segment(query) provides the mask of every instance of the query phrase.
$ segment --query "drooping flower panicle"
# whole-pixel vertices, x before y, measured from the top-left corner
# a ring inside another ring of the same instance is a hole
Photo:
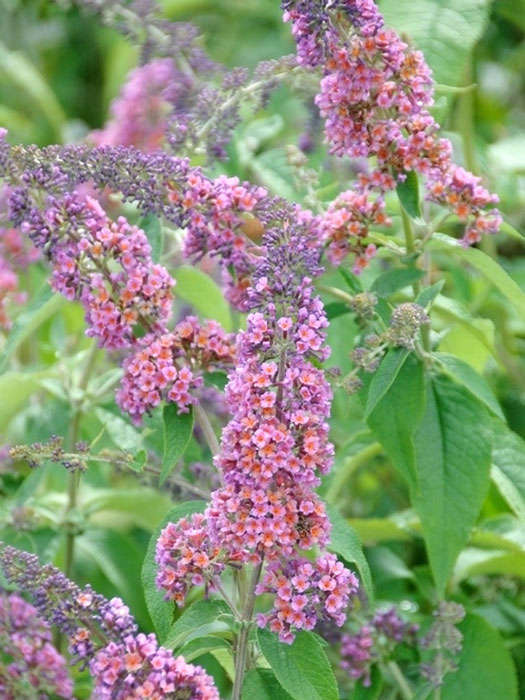
[[[426,199],[445,206],[464,223],[463,242],[468,245],[479,241],[482,234],[498,232],[502,219],[496,209],[486,209],[499,201],[497,196],[488,192],[480,183],[480,178],[453,163],[451,142],[439,135],[439,126],[428,110],[433,104],[434,86],[430,70],[421,52],[411,48],[393,31],[385,27],[383,18],[373,0],[339,0],[329,3],[319,0],[283,0],[284,19],[291,21],[300,64],[310,68],[322,67],[323,75],[316,103],[325,121],[326,138],[333,154],[355,158],[374,158],[375,166],[371,172],[359,176],[353,197],[363,198],[357,209],[350,207],[349,225],[345,227],[348,244],[344,245],[341,228],[337,227],[335,240],[326,232],[336,263],[344,252],[351,250],[363,231],[359,224],[365,214],[383,207],[383,194],[405,179],[410,170],[424,176]]]

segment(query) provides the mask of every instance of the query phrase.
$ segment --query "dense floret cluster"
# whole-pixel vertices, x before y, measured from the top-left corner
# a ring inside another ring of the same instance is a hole
[[[36,617],[36,612],[45,621],[55,625],[67,636],[73,660],[88,666],[93,682],[92,700],[208,700],[219,700],[218,692],[211,677],[201,668],[185,662],[182,656],[174,657],[170,651],[158,645],[155,636],[140,634],[128,607],[118,597],[108,600],[95,592],[88,586],[81,588],[68,579],[62,572],[50,565],[41,566],[36,556],[5,546],[0,552],[0,563],[8,580],[32,594],[37,610],[15,597],[13,613],[0,602],[0,619],[9,614],[6,625],[37,620],[38,624],[26,640],[24,629],[19,635],[8,627],[8,641],[18,646],[29,664],[40,663],[43,671],[36,678],[56,684],[52,689],[60,697],[71,698],[72,684],[65,672],[63,659],[49,644],[50,632],[46,625]],[[38,656],[38,651],[43,644],[43,652]],[[0,688],[3,681],[0,669]],[[13,674],[19,668],[14,665]]]
[[[339,0],[330,4],[316,0],[284,0],[285,20],[292,21],[292,30],[297,43],[299,63],[310,68],[321,67],[324,73],[316,103],[325,122],[326,138],[334,154],[356,158],[374,158],[375,168],[370,172],[359,176],[353,197],[360,199],[358,207],[346,228],[346,245],[339,227],[334,243],[329,237],[331,249],[338,251],[337,262],[346,250],[352,250],[365,229],[359,226],[363,215],[383,207],[383,194],[407,178],[407,172],[414,171],[424,176],[426,199],[445,206],[465,224],[463,238],[465,245],[480,241],[482,234],[498,232],[502,219],[496,209],[485,210],[498,202],[498,197],[488,192],[480,183],[480,178],[453,163],[451,142],[439,135],[439,126],[430,113],[434,89],[430,70],[421,52],[411,48],[392,30],[385,27],[382,15],[373,0]]]
[[[51,628],[38,615],[37,610],[17,594],[0,591],[0,697],[4,700],[31,700],[37,696],[40,700],[45,700],[56,697],[72,699],[73,683],[67,670],[66,661],[52,644]]]
[[[129,413],[135,422],[140,423],[142,417],[163,401],[176,403],[180,412],[187,412],[195,400],[195,391],[203,384],[202,372],[230,366],[234,359],[234,347],[233,336],[226,334],[220,325],[213,320],[200,324],[196,317],[189,316],[176,326],[173,332],[169,333],[148,335],[138,341],[139,350],[127,357],[123,363],[124,375],[117,397],[117,401],[123,410]]]

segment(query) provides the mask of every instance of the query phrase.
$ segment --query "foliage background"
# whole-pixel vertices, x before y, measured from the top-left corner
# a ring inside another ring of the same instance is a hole
[[[392,27],[407,32],[424,52],[442,86],[435,109],[455,147],[457,161],[487,176],[493,191],[499,192],[507,221],[518,231],[525,230],[525,0],[383,0],[380,5]],[[138,55],[122,38],[76,9],[43,0],[0,0],[0,124],[8,128],[14,141],[39,143],[70,142],[104,123],[109,104]],[[79,378],[88,347],[80,307],[50,297],[42,304],[29,305],[4,344],[0,382],[0,433],[3,443],[27,443],[67,434],[72,408],[86,400],[92,408],[82,417],[81,437],[91,442],[107,424],[99,446],[132,450],[161,447],[160,422],[153,420],[143,432],[135,430],[116,410],[111,397],[116,371],[103,352],[97,355],[97,372],[86,397],[78,395]],[[407,613],[429,612],[433,604],[429,573],[419,527],[409,506],[407,490],[363,423],[359,400],[343,394],[335,396],[332,435],[338,454],[334,477],[323,486],[325,497],[339,506],[363,539],[373,575],[378,600],[398,602]],[[145,630],[152,629],[139,578],[148,538],[172,505],[167,495],[101,463],[86,474],[79,507],[77,579],[108,595],[121,594]],[[525,439],[525,309],[517,309],[485,278],[446,254],[435,254],[435,279],[444,278],[450,305],[435,312],[442,329],[438,350],[457,355],[486,377],[497,396],[511,429]],[[525,696],[525,460],[511,452],[508,460],[523,470],[514,510],[493,483],[468,547],[457,561],[450,593],[504,634],[520,671],[520,698]],[[254,66],[258,61],[294,52],[288,26],[283,25],[277,1],[269,0],[163,0],[168,18],[193,21],[201,27],[211,56],[228,66]],[[59,521],[65,498],[65,475],[57,466],[31,472],[23,465],[0,474],[0,538],[60,564],[64,553]],[[261,183],[290,198],[301,199],[285,160],[284,145],[297,142],[313,116],[300,100],[282,88],[274,94],[267,111],[249,118],[236,132],[224,171]],[[525,246],[520,240],[502,235],[483,245],[525,291]],[[191,302],[202,316],[221,316],[232,328],[237,323],[216,294],[195,294],[194,280],[179,280],[179,304]],[[330,333],[333,364],[349,367],[348,353],[358,329],[347,315],[334,320]],[[344,182],[343,166],[328,158],[321,144],[309,155],[312,166],[324,166],[324,179],[329,189],[335,168]],[[32,266],[23,282],[32,298],[47,277],[43,267]],[[216,657],[208,654],[203,661],[228,683]],[[380,259],[364,276],[365,285],[380,272]],[[193,442],[185,459],[197,460],[202,456]],[[322,284],[340,284],[340,277],[329,272]],[[453,90],[474,83],[478,88],[465,92]]]

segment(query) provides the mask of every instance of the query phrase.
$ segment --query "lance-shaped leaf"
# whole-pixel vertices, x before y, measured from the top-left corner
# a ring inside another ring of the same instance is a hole
[[[424,415],[414,435],[415,457],[418,487],[411,490],[413,504],[420,518],[431,567],[439,594],[443,594],[457,556],[468,540],[472,528],[476,521],[488,488],[491,459],[491,421],[486,408],[465,387],[455,383],[448,377],[441,375],[428,381]]]

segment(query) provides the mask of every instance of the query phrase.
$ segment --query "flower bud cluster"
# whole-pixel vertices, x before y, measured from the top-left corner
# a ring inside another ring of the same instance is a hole
[[[0,697],[4,700],[31,700],[36,697],[43,700],[56,697],[68,699],[72,699],[73,683],[68,672],[65,660],[52,644],[51,630],[45,621],[39,617],[36,609],[15,593],[9,594],[0,590],[0,647],[2,658],[0,665]]]
[[[413,302],[401,303],[393,309],[389,324],[389,328],[385,335],[387,342],[396,347],[402,347],[411,350],[415,349],[415,343],[419,333],[421,326],[430,323],[430,319],[424,308],[418,304]]]
[[[202,371],[231,366],[234,359],[234,347],[233,336],[225,333],[220,324],[212,320],[201,324],[196,317],[190,316],[179,322],[172,333],[150,334],[139,340],[138,344],[140,349],[125,359],[123,364],[124,374],[117,396],[117,401],[122,409],[130,414],[135,423],[140,423],[143,415],[149,412],[162,401],[177,402],[179,412],[187,412],[196,398],[191,394],[202,385]]]
[[[30,236],[36,246],[44,250],[53,265],[52,286],[70,300],[79,299],[84,307],[88,326],[86,334],[97,338],[100,346],[110,349],[128,347],[134,343],[134,327],[140,317],[152,328],[162,328],[171,314],[172,296],[171,289],[174,283],[164,267],[154,264],[151,258],[151,247],[144,232],[136,226],[131,226],[123,216],[112,222],[97,201],[89,196],[84,199],[75,193],[58,198],[51,197],[43,214],[33,209],[33,217],[21,224],[22,231]]]
[[[457,625],[465,618],[465,611],[462,605],[448,601],[442,601],[434,612],[435,621],[421,641],[421,646],[430,658],[427,658],[421,666],[422,675],[434,686],[438,686],[442,684],[446,674],[457,670],[457,659],[462,649],[463,636]]]
[[[45,443],[35,443],[28,445],[13,445],[8,452],[12,460],[25,460],[31,468],[36,468],[42,466],[46,461],[50,461],[61,464],[67,469],[73,471],[85,471],[87,468],[87,461],[89,450],[89,445],[84,442],[77,442],[74,447],[77,453],[67,453],[63,447],[63,438],[59,436],[51,436],[49,440]]]
[[[100,700],[122,700],[147,698],[161,700],[219,700],[218,692],[211,677],[200,667],[187,664],[181,656],[174,658],[170,651],[158,645],[155,636],[140,634],[128,607],[118,597],[108,600],[95,592],[88,586],[81,588],[65,577],[63,573],[51,565],[40,566],[37,557],[8,546],[0,550],[0,562],[7,579],[32,595],[39,615],[48,623],[56,625],[68,638],[73,661],[88,666],[93,682],[93,698]],[[70,698],[71,694],[59,696]]]
[[[490,193],[480,184],[480,179],[451,162],[451,142],[439,136],[439,127],[429,112],[433,102],[433,83],[430,70],[421,52],[412,49],[393,31],[385,28],[383,18],[373,0],[340,0],[330,4],[314,0],[284,0],[285,20],[292,21],[292,31],[297,42],[299,62],[308,67],[322,66],[324,75],[316,102],[325,121],[325,133],[333,154],[358,158],[375,158],[376,167],[370,174],[360,176],[357,183],[356,197],[365,197],[359,208],[365,212],[382,208],[382,195],[404,180],[408,171],[412,170],[424,176],[427,198],[431,201],[444,205],[465,224],[463,242],[468,245],[479,241],[482,234],[498,232],[502,219],[496,209],[484,210],[498,201],[497,196]],[[357,225],[353,217],[346,231],[349,251],[353,248]],[[337,258],[345,252],[343,231],[338,230],[338,242],[331,251]],[[374,191],[380,194],[374,203],[368,201]],[[366,229],[366,221],[359,221],[363,226],[361,233]]]

